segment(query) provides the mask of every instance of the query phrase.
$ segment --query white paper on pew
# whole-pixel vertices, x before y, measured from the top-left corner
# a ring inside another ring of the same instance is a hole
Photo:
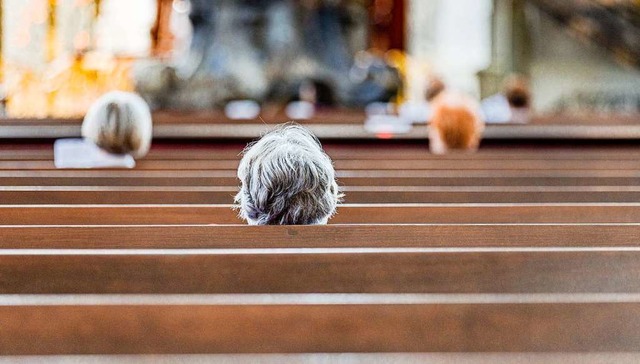
[[[302,120],[311,119],[315,112],[315,107],[312,103],[304,101],[295,101],[288,104],[285,109],[285,113],[287,117],[296,120]]]
[[[481,110],[486,123],[507,123],[511,122],[513,117],[511,109],[507,99],[504,95],[500,94],[496,94],[487,98],[482,101],[481,106]]]
[[[135,167],[135,161],[131,155],[121,155],[109,153],[101,149],[92,142],[85,139],[57,139],[54,144],[54,163],[57,168],[131,168]]]
[[[233,120],[252,120],[257,118],[260,114],[261,109],[260,105],[256,102],[251,100],[238,100],[236,101],[231,101],[225,105],[224,113],[227,117]]]
[[[368,117],[365,122],[365,130],[370,133],[387,136],[397,134],[405,134],[411,131],[412,127],[411,123],[397,116],[391,115],[374,115]]]
[[[427,123],[430,121],[432,112],[430,106],[427,102],[423,101],[409,101],[402,104],[399,108],[399,116],[404,119],[412,123]]]

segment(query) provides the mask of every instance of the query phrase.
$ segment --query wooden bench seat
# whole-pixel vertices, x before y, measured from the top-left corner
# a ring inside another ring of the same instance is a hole
[[[427,143],[399,144],[377,143],[353,144],[323,142],[323,148],[332,159],[337,160],[365,159],[390,159],[459,160],[606,160],[636,160],[640,158],[640,152],[636,146],[590,146],[572,147],[550,146],[519,146],[515,147],[483,146],[475,153],[450,153],[443,155],[434,155],[429,152]],[[184,159],[203,160],[238,159],[246,144],[241,142],[207,143],[172,143],[165,141],[154,141],[149,153],[143,160],[180,160]],[[22,144],[0,143],[0,160],[40,160],[53,159],[53,142],[40,143],[32,142]]]
[[[640,184],[640,173],[616,170],[598,171],[450,171],[443,170],[423,171],[386,171],[382,170],[356,171],[337,171],[338,183],[344,186],[632,186]],[[235,170],[205,171],[176,171],[172,170],[154,171],[130,170],[0,170],[0,186],[239,186]]]
[[[372,169],[368,170],[336,170],[337,178],[428,178],[511,178],[615,178],[640,178],[638,171],[613,169],[609,170],[389,170]],[[33,177],[56,178],[68,177],[73,178],[203,178],[230,178],[236,176],[237,170],[174,170],[170,169],[162,170],[112,169],[66,169],[44,170],[27,170],[14,169],[10,170],[0,170],[0,178],[29,178]]]
[[[312,295],[264,295],[132,296],[126,295],[0,296],[0,351],[4,354],[175,354],[204,353],[423,352],[588,352],[636,351],[640,345],[640,299],[637,294],[582,295],[578,294],[512,295]]]
[[[640,186],[416,186],[348,186],[343,188],[346,203],[549,203],[558,202],[577,203],[640,202]],[[233,202],[233,196],[238,192],[238,187],[224,186],[203,187],[199,186],[164,186],[160,187],[120,186],[0,186],[0,203],[5,204],[229,204]]]
[[[293,293],[640,293],[640,247],[602,248],[364,248],[216,249],[35,249],[5,249],[0,251],[0,294],[62,294],[79,293],[110,294]]]
[[[191,171],[114,171],[95,170],[85,171],[53,170],[51,171],[0,171],[0,186],[236,186],[240,183],[234,171],[191,172]],[[338,183],[343,186],[632,186],[640,184],[640,177],[616,176],[614,172],[609,175],[586,174],[574,176],[568,175],[535,175],[498,174],[493,176],[473,175],[473,173],[447,176],[442,173],[433,174],[426,172],[421,174],[391,173],[358,173],[354,171],[338,172]]]
[[[640,353],[628,352],[496,352],[489,353],[475,352],[426,353],[422,352],[410,353],[329,353],[239,354],[166,354],[159,356],[155,354],[85,355],[15,355],[5,359],[19,362],[32,361],[38,362],[51,361],[61,364],[84,362],[90,362],[94,364],[135,363],[190,363],[199,364],[203,362],[245,364],[259,363],[264,364],[301,364],[324,363],[349,364],[380,363],[395,363],[418,364],[426,363],[439,364],[476,364],[521,363],[535,364],[564,363],[599,364],[610,362],[618,364],[637,364],[640,360]]]
[[[560,153],[531,151],[436,157],[414,147],[372,153],[371,149],[330,148],[347,201],[367,204],[342,206],[330,226],[286,226],[204,225],[239,223],[230,205],[216,206],[202,204],[230,203],[238,185],[235,175],[238,159],[236,146],[211,157],[207,148],[181,151],[169,148],[155,150],[133,170],[53,170],[50,151],[32,150],[23,156],[0,148],[0,242],[0,354],[130,354],[483,351],[628,351],[640,349],[640,170],[635,153],[626,151]],[[400,202],[408,205],[378,206],[374,203]]]
[[[350,160],[337,160],[333,163],[338,170],[439,170],[443,169],[454,170],[464,170],[468,169],[481,170],[598,170],[618,169],[640,171],[640,167],[636,160],[620,160],[616,161],[604,160],[458,160],[454,161],[437,159],[431,160],[359,160],[354,159]],[[135,168],[139,170],[164,170],[168,169],[179,170],[233,170],[237,169],[239,161],[235,159],[223,160],[139,160]],[[0,170],[11,170],[15,169],[32,170],[56,169],[52,160],[0,160]]]
[[[122,249],[145,248],[151,249],[250,248],[351,248],[359,247],[372,248],[397,247],[624,247],[636,247],[640,245],[640,224],[426,224],[422,225],[338,225],[316,226],[271,226],[215,225],[87,226],[0,226],[0,249],[83,249],[94,248],[101,249],[118,248]]]
[[[338,207],[337,214],[330,220],[330,224],[394,224],[445,223],[640,223],[640,203],[592,204],[550,203],[552,204],[345,204]],[[0,225],[170,225],[193,224],[243,224],[232,205],[0,205]]]
[[[483,141],[546,140],[610,141],[615,140],[622,143],[640,139],[640,128],[637,123],[638,116],[634,113],[630,115],[618,116],[610,118],[599,115],[586,117],[590,120],[585,123],[585,116],[575,118],[565,115],[553,116],[551,123],[547,117],[525,124],[491,124],[486,126],[483,135]],[[268,124],[262,119],[244,120],[240,122],[216,115],[204,118],[190,115],[177,115],[164,120],[154,117],[153,137],[157,139],[198,140],[218,140],[241,139],[246,141],[258,138],[278,124],[289,121],[288,117],[282,115],[272,118],[266,115]],[[377,135],[366,130],[364,126],[365,114],[360,110],[355,112],[351,111],[334,110],[302,122],[317,136],[322,139],[371,142],[390,137],[397,140],[420,142],[425,143],[428,133],[428,126],[423,124],[415,125],[406,133],[391,135]],[[81,120],[55,119],[5,119],[3,123],[3,132],[0,137],[12,141],[23,139],[41,139],[78,138],[81,134]]]

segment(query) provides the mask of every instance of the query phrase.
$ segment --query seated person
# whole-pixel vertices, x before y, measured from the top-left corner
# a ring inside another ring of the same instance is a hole
[[[439,77],[435,76],[431,76],[429,79],[426,92],[425,93],[425,97],[428,103],[432,103],[436,97],[440,95],[445,89],[445,85],[443,81]]]
[[[512,122],[517,123],[526,123],[530,120],[531,99],[531,95],[527,79],[525,77],[517,75],[513,75],[507,79],[505,83],[505,96],[508,102],[512,116]]]
[[[436,91],[432,90],[428,91],[432,110],[432,117],[429,132],[429,143],[431,152],[435,154],[443,154],[453,149],[472,151],[477,150],[484,127],[484,122],[481,117],[479,104],[466,95],[446,90],[442,83],[436,85]]]
[[[150,110],[146,102],[138,94],[118,91],[114,91],[103,95],[89,108],[82,125],[82,136],[96,144],[100,148],[110,153],[117,154],[129,154],[137,158],[145,156],[149,150],[152,136],[152,119]]]
[[[512,75],[505,80],[503,87],[503,92],[491,96],[483,100],[481,106],[486,123],[526,123],[530,121],[531,107],[531,93],[529,89],[528,80],[524,76],[518,75]]]
[[[235,199],[240,211],[240,217],[244,219],[251,225],[303,225],[326,224],[329,218],[334,214],[341,197],[335,178],[335,172],[331,160],[324,152],[319,141],[307,128],[295,123],[287,123],[278,126],[260,139],[246,148],[238,170],[238,177],[241,182],[241,188]]]

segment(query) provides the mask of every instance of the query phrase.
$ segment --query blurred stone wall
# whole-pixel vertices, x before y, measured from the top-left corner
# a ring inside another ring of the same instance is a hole
[[[615,98],[620,95],[631,94],[640,95],[640,70],[631,66],[626,66],[616,62],[610,53],[604,48],[573,36],[547,15],[534,7],[528,7],[528,21],[531,32],[532,44],[531,75],[534,107],[540,112],[553,112],[584,107],[588,105],[570,105],[577,102],[579,98],[589,99],[589,95],[600,95],[599,98]],[[607,103],[606,99],[601,102]]]

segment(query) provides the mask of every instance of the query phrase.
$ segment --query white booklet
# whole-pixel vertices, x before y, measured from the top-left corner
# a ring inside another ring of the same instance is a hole
[[[419,124],[429,123],[432,115],[432,111],[430,105],[425,101],[409,101],[402,104],[399,108],[398,113],[400,117],[412,123]]]
[[[56,168],[135,168],[135,161],[131,155],[125,154],[111,154],[101,149],[89,140],[83,139],[57,139],[54,144],[54,161]]]
[[[500,94],[496,94],[485,99],[481,103],[481,107],[482,113],[486,123],[507,123],[511,122],[513,117],[511,109],[509,103],[507,99],[504,95]]]
[[[227,103],[224,110],[225,114],[229,119],[236,120],[250,120],[258,118],[260,114],[261,110],[260,105],[256,102],[252,100],[235,100]]]

